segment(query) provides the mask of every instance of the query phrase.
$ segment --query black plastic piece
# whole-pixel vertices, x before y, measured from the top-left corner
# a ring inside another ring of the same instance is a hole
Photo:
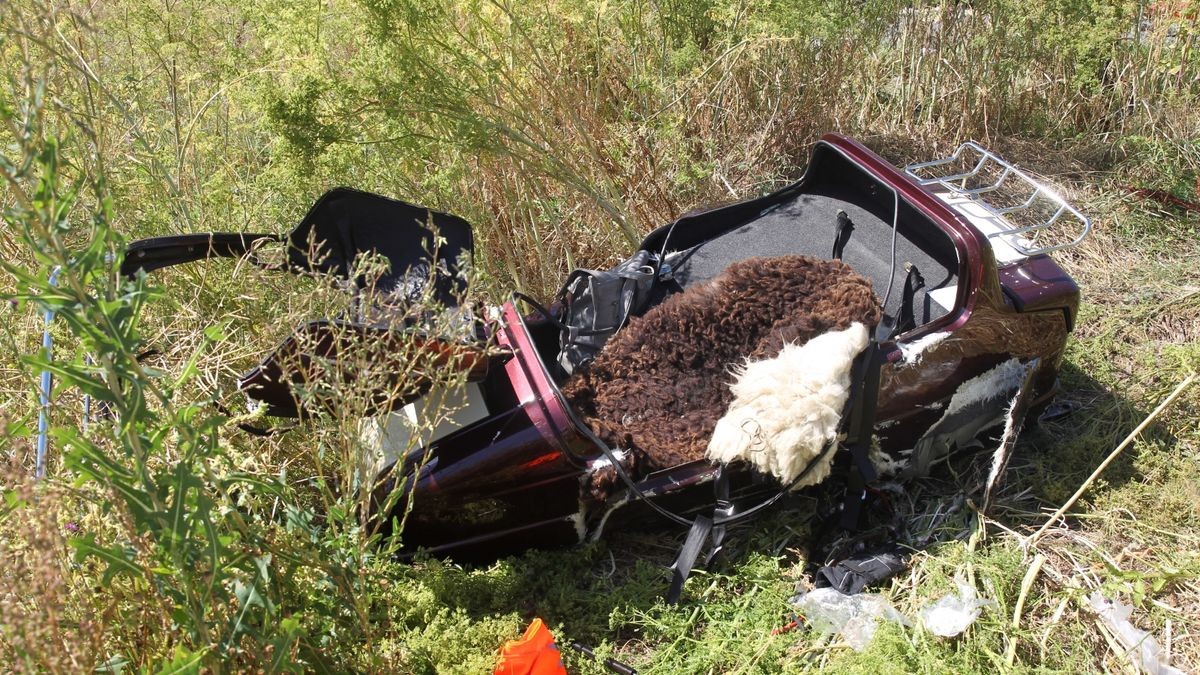
[[[370,193],[346,188],[337,188],[328,192],[317,201],[294,230],[287,237],[289,263],[295,270],[324,273],[349,279],[360,256],[375,254],[387,259],[390,268],[375,279],[356,278],[357,286],[385,293],[396,293],[408,298],[418,297],[426,282],[432,278],[436,284],[434,298],[445,306],[457,306],[465,288],[465,280],[459,276],[459,261],[473,256],[473,237],[470,225],[459,217]]]
[[[272,234],[226,233],[201,233],[150,238],[134,242],[128,246],[119,270],[122,276],[132,278],[140,269],[149,272],[169,266],[219,257],[230,258],[239,258],[245,255],[261,242],[280,242],[283,238]]]
[[[832,587],[842,593],[850,595],[859,593],[868,587],[890,578],[906,570],[908,566],[908,557],[898,551],[887,551],[844,560],[819,568],[816,574],[815,587]]]
[[[637,670],[631,666],[612,658],[608,658],[603,661],[603,665],[611,672],[621,675],[637,675]],[[593,650],[589,647],[577,641],[570,642],[571,647],[591,658],[596,658]]]
[[[831,258],[841,260],[845,245],[848,243],[852,234],[855,229],[854,223],[844,210],[839,210],[837,214],[837,226],[835,236],[835,241]]]
[[[380,255],[389,265],[373,278],[356,277],[359,288],[416,299],[431,279],[435,286],[433,297],[444,306],[457,306],[467,283],[460,274],[460,262],[468,262],[473,254],[473,235],[469,223],[458,217],[382,196],[348,188],[334,188],[317,200],[296,228],[284,237],[275,234],[209,233],[177,235],[140,240],[128,245],[119,273],[130,278],[140,270],[148,272],[165,267],[217,257],[243,257],[262,242],[287,242],[287,264],[274,268],[298,272],[323,273],[349,279],[361,256]]]

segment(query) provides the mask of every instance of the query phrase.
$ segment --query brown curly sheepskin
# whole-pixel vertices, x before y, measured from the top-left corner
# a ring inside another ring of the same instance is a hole
[[[633,464],[639,472],[658,470],[702,458],[717,421],[725,413],[732,399],[730,368],[747,360],[774,358],[786,343],[802,344],[823,332],[845,329],[855,321],[874,327],[882,313],[869,281],[838,260],[822,260],[804,255],[749,259],[733,264],[717,277],[672,296],[628,324],[610,340],[591,365],[579,370],[562,389],[586,422],[610,447],[632,450]],[[593,477],[593,490],[604,490],[616,477],[610,470]]]

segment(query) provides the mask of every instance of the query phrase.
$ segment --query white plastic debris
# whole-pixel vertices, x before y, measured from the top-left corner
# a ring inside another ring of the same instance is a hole
[[[1183,671],[1169,665],[1169,658],[1150,634],[1134,626],[1130,620],[1133,607],[1117,601],[1111,601],[1094,591],[1087,599],[1092,608],[1126,651],[1126,656],[1139,671],[1151,675],[1182,675]]]
[[[974,586],[956,579],[957,592],[946,595],[924,608],[919,614],[925,629],[941,637],[953,637],[961,634],[979,617],[982,607],[996,604],[993,600],[977,598]]]
[[[869,643],[877,630],[879,618],[909,625],[908,620],[893,607],[882,594],[863,594],[847,595],[825,586],[791,600],[813,629],[825,633],[838,633],[855,651],[862,651]]]
[[[1028,366],[1016,358],[1012,358],[979,375],[964,382],[955,392],[951,398],[946,414],[951,415],[983,402],[1005,397],[1018,389],[1026,378]]]
[[[901,363],[906,366],[919,364],[925,352],[939,344],[952,334],[948,332],[936,332],[924,336],[914,341],[905,343],[898,343],[897,345],[902,354]]]

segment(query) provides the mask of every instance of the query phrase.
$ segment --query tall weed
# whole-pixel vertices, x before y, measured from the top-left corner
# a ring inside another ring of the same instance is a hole
[[[649,229],[694,206],[752,195],[795,177],[808,145],[823,131],[842,131],[865,137],[899,138],[930,153],[969,137],[988,142],[1012,136],[1067,138],[1108,134],[1177,134],[1197,121],[1192,106],[1200,92],[1200,72],[1191,53],[1197,18],[1188,5],[1155,4],[1152,11],[1133,1],[1070,0],[846,3],[839,0],[746,4],[716,0],[658,3],[540,0],[536,2],[426,3],[419,0],[361,0],[367,34],[355,58],[321,70],[299,86],[277,88],[269,114],[278,132],[305,160],[297,169],[305,176],[334,176],[346,170],[336,148],[349,144],[378,144],[381,160],[414,177],[410,187],[442,207],[467,214],[483,233],[486,272],[504,288],[514,285],[548,293],[567,265],[600,265],[621,256]]]
[[[412,393],[416,374],[445,390],[461,386],[465,372],[433,353],[365,344],[311,360],[285,363],[285,373],[302,378],[295,389],[303,405],[316,411],[331,399],[339,404],[329,413],[316,412],[305,439],[311,449],[275,466],[254,461],[227,439],[241,425],[260,422],[261,414],[229,415],[208,382],[205,362],[229,340],[228,322],[201,318],[200,336],[171,346],[183,356],[170,370],[150,365],[157,337],[144,331],[155,304],[169,300],[144,274],[128,279],[117,273],[127,239],[117,231],[117,205],[99,123],[77,115],[59,68],[84,75],[89,89],[107,88],[53,26],[76,16],[47,11],[7,34],[17,40],[10,63],[17,63],[0,100],[0,131],[8,142],[0,156],[0,177],[5,183],[3,219],[14,256],[0,261],[5,280],[3,298],[16,308],[54,314],[55,349],[18,357],[25,369],[53,374],[58,409],[75,392],[88,396],[97,414],[84,418],[56,413],[49,430],[55,450],[49,479],[37,486],[18,476],[5,480],[0,525],[8,585],[0,594],[2,652],[31,671],[133,667],[173,672],[329,669],[343,657],[367,669],[377,657],[368,647],[392,629],[376,623],[377,580],[402,536],[402,524],[393,525],[394,537],[382,543],[370,518],[377,473],[359,437],[360,420]],[[344,285],[313,279],[301,310],[348,306],[352,298]],[[461,317],[437,313],[427,294],[404,309],[425,317],[423,327],[439,335],[462,327]],[[58,522],[29,520],[39,504],[76,515],[65,535]],[[8,433],[17,438],[30,433],[36,408],[16,409]],[[61,659],[58,650],[72,622],[87,640]],[[412,433],[415,444],[454,409],[446,404]],[[109,102],[128,120],[141,121],[135,108],[116,98]],[[161,167],[175,177],[191,165],[179,155]],[[22,445],[7,449],[8,460],[28,471]],[[288,466],[308,461],[303,481],[288,481]],[[85,597],[63,603],[63,586],[76,587]],[[132,132],[158,162],[149,134]],[[394,383],[388,388],[363,391],[362,382]],[[376,306],[376,298],[357,294],[357,306]],[[164,190],[178,197],[183,184],[173,180]],[[368,259],[354,275],[378,271]],[[295,325],[299,316],[282,316],[283,323]],[[383,510],[404,495],[397,490]]]

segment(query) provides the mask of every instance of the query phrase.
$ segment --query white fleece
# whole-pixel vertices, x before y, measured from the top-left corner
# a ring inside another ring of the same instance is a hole
[[[717,423],[706,452],[708,459],[720,462],[743,460],[787,483],[799,475],[837,433],[842,410],[849,395],[853,359],[868,345],[868,333],[864,324],[855,323],[843,331],[834,331],[814,337],[802,346],[786,345],[776,358],[747,363],[735,372],[736,380],[731,388],[735,398],[726,413]],[[833,452],[819,465],[814,467],[796,487],[816,484],[829,475]]]

